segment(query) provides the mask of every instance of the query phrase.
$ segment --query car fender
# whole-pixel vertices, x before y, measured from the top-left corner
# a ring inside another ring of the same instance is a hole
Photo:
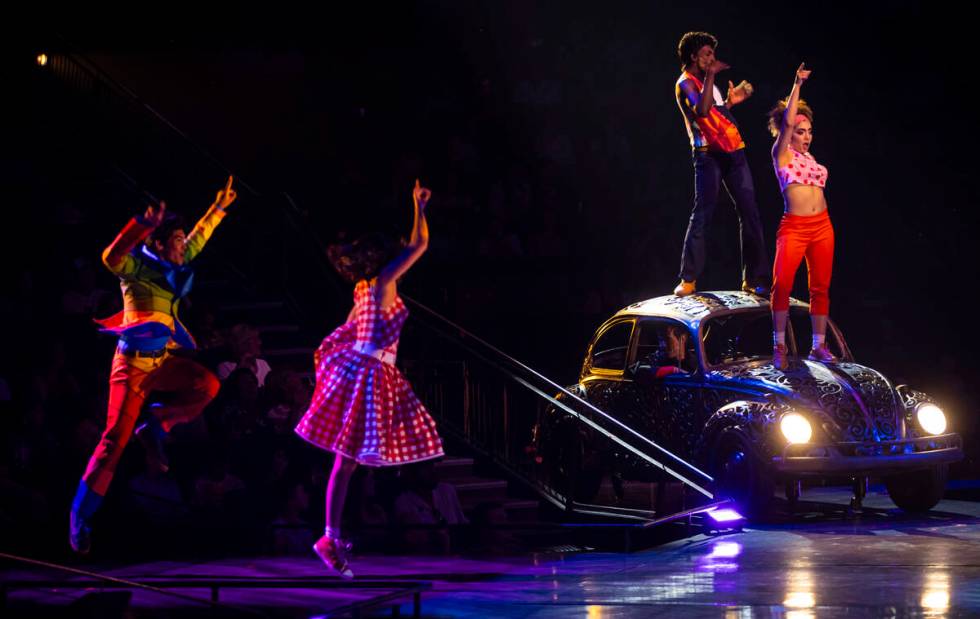
[[[774,455],[773,436],[772,430],[781,414],[792,409],[788,405],[771,401],[740,400],[726,404],[713,413],[705,424],[697,451],[702,463],[710,466],[713,454],[723,438],[730,433],[737,433],[744,437],[760,460],[767,461]]]
[[[906,426],[907,432],[914,436],[924,436],[920,428],[916,415],[917,408],[920,404],[927,403],[931,403],[942,408],[941,404],[934,398],[926,393],[912,389],[907,385],[904,384],[896,386],[895,390],[899,397],[899,401],[904,409],[904,419]],[[947,425],[950,421],[947,413]]]
[[[577,421],[574,416],[561,406],[553,402],[545,408],[534,429],[532,445],[535,451],[542,455],[548,451],[549,443],[553,440],[559,440],[573,430],[579,435],[583,441],[590,442],[592,433],[590,428],[584,424]],[[583,407],[579,401],[563,392],[554,395],[555,400],[580,413]],[[583,400],[587,400],[587,392],[581,384],[575,384],[565,388],[566,391]]]

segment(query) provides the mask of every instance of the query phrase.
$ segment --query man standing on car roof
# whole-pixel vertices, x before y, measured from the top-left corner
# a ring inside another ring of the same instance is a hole
[[[685,238],[681,261],[680,282],[674,290],[677,296],[688,296],[696,291],[696,281],[704,268],[706,232],[718,200],[722,183],[733,198],[739,220],[742,258],[742,290],[767,297],[770,266],[754,191],[754,186],[745,153],[745,145],[730,108],[751,96],[753,88],[746,80],[735,86],[730,80],[727,97],[723,99],[715,83],[716,75],[731,67],[714,56],[718,40],[707,32],[687,32],[680,40],[677,51],[683,72],[676,82],[675,93],[692,145],[695,182],[695,198]]]

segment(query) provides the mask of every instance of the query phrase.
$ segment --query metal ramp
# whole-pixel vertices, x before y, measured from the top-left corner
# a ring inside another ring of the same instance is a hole
[[[458,438],[532,489],[544,500],[567,514],[617,520],[649,528],[683,520],[691,522],[715,510],[729,506],[729,501],[716,499],[712,490],[713,480],[711,476],[589,402],[418,301],[402,294],[412,308],[415,323],[441,338],[440,356],[454,361],[419,361],[406,364],[406,371],[416,391],[436,418],[442,432]],[[599,433],[648,467],[660,480],[652,483],[648,507],[626,505],[622,500],[598,502],[581,500],[571,491],[550,479],[532,448],[532,436],[544,410],[548,406],[555,406],[586,431]]]

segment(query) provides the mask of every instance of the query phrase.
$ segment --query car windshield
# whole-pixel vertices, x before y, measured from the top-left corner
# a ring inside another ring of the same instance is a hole
[[[773,339],[771,314],[768,310],[761,308],[757,311],[747,311],[737,312],[707,319],[702,329],[702,335],[707,366],[714,366],[758,359],[768,359],[772,357]],[[810,347],[810,322],[807,309],[793,306],[790,311],[790,317],[792,324],[792,333],[796,341],[796,353],[806,355]],[[828,329],[827,340],[831,350],[836,356],[841,356],[841,347],[831,329]]]

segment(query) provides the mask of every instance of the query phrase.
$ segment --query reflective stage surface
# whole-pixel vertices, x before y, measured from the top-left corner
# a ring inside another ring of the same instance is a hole
[[[354,566],[358,579],[432,580],[434,589],[422,595],[423,617],[719,617],[730,618],[769,617],[941,617],[980,616],[980,503],[945,500],[926,517],[909,517],[897,512],[884,494],[869,493],[864,514],[848,516],[842,512],[800,514],[786,522],[713,537],[701,535],[637,553],[574,552],[479,558],[355,556]],[[105,570],[118,577],[204,575],[227,577],[312,577],[323,573],[313,557],[303,558],[232,559],[205,563],[151,562]],[[222,590],[221,602],[265,610],[271,616],[311,616],[364,596],[364,591],[347,593],[307,590]],[[10,591],[7,611],[37,613],[37,605],[64,605],[83,594],[79,591]],[[197,616],[202,612],[182,601],[150,593],[133,593],[134,617],[166,608],[175,617],[185,612]],[[56,577],[54,573],[37,570],[10,570],[6,563],[3,578]],[[844,504],[848,495],[842,491],[822,491],[806,498]],[[207,599],[208,591],[183,589],[181,593]],[[403,617],[412,611],[409,604],[402,606]]]

